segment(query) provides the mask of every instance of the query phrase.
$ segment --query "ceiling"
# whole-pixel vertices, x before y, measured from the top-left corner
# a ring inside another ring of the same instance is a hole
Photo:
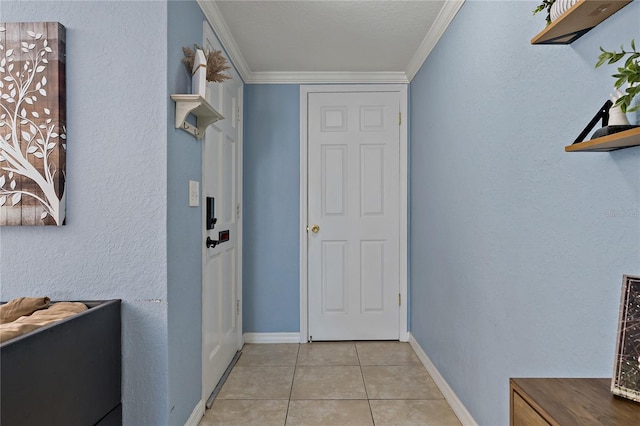
[[[197,0],[230,57],[247,83],[315,83],[348,82],[405,83],[411,80],[459,9],[464,0],[320,0],[258,1],[236,0]]]

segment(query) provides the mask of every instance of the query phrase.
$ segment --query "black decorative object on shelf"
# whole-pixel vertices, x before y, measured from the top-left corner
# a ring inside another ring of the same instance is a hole
[[[595,139],[601,137],[617,133],[635,128],[640,127],[636,125],[611,125],[609,126],[605,126],[595,131],[590,139]]]

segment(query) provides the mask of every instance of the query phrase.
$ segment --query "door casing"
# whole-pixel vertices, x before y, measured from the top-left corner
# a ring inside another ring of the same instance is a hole
[[[308,213],[308,97],[309,93],[382,92],[400,92],[400,107],[401,118],[400,127],[400,174],[399,178],[400,190],[400,290],[401,303],[400,308],[399,331],[400,341],[409,341],[408,324],[408,266],[407,262],[408,232],[408,133],[407,118],[408,92],[406,84],[394,84],[372,85],[300,85],[300,228],[299,233],[300,255],[299,262],[300,268],[300,342],[305,344],[308,340],[308,234],[307,227],[311,225],[307,223]]]

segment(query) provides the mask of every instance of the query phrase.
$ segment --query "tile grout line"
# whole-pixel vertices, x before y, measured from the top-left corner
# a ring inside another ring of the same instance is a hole
[[[297,368],[300,349],[300,344],[298,344],[296,354],[296,359],[294,365],[294,369],[292,379],[289,396],[287,405],[287,409],[285,414],[285,418],[284,425],[282,426],[286,426],[286,425],[288,418],[289,409],[291,404],[291,400],[294,382],[295,380],[295,375]]]
[[[360,359],[356,342],[354,340],[353,344],[356,352],[356,356],[358,361],[358,365],[360,369],[362,379],[366,397],[373,426],[374,425],[375,426],[375,419],[374,419],[370,401],[367,390],[366,383],[364,378],[364,374],[362,370],[362,364]]]

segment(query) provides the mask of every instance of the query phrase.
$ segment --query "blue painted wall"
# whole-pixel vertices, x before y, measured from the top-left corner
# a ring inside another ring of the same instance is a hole
[[[243,196],[244,200],[243,215],[243,332],[299,332],[299,171],[299,131],[299,85],[245,85],[244,128]]]
[[[202,170],[202,142],[183,130],[175,129],[175,103],[171,100],[167,113],[168,130],[167,146],[167,269],[169,382],[168,399],[169,424],[174,425],[184,424],[201,398],[202,386],[202,348],[201,344],[202,324],[202,243],[202,207],[188,207],[188,180],[201,182]],[[191,78],[181,61],[184,56],[182,47],[193,47],[194,43],[202,45],[204,15],[195,1],[169,1],[168,6],[167,89],[168,93],[191,93]]]
[[[614,67],[594,70],[601,45],[611,50],[640,37],[640,2],[636,1],[569,46],[533,46],[528,42],[544,25],[543,17],[530,14],[536,2],[501,2],[467,1],[411,84],[411,323],[414,336],[479,424],[487,425],[508,424],[508,377],[537,376],[611,377],[622,274],[640,274],[640,147],[609,153],[564,153],[563,148],[574,140],[612,91]]]
[[[570,46],[529,46],[529,39],[542,27],[542,18],[530,16],[535,2],[467,2],[411,85],[411,331],[477,420],[483,424],[506,424],[508,376],[611,375],[621,275],[639,272],[640,153],[638,147],[609,154],[565,154],[562,150],[580,131],[610,93],[612,68],[593,70],[600,44],[611,49],[639,38],[640,3],[635,2]],[[202,40],[202,15],[194,2],[1,2],[3,21],[59,21],[67,27],[69,146],[68,225],[61,228],[0,228],[0,298],[46,294],[57,299],[123,298],[124,424],[183,424],[200,397],[200,208],[187,208],[187,181],[201,179],[200,144],[185,132],[173,130],[174,107],[167,93],[188,92],[188,79],[180,63],[182,46]],[[248,85],[245,90],[243,331],[248,332],[299,332],[299,85]],[[30,266],[35,256],[41,261],[39,269]],[[41,247],[56,247],[43,257]]]
[[[94,300],[122,298],[123,401],[124,425],[161,425],[167,423],[167,211],[167,119],[168,99],[166,91],[167,5],[163,2],[130,1],[116,2],[5,1],[0,4],[2,21],[58,21],[66,27],[67,132],[68,138],[67,173],[67,225],[60,227],[0,227],[0,299],[5,300],[22,296],[49,296],[53,300]]]

